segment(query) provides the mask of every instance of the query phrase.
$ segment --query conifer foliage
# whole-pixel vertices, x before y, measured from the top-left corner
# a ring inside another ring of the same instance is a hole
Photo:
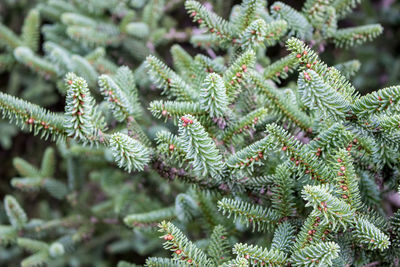
[[[32,160],[22,155],[12,160],[19,177],[10,177],[10,186],[24,194],[6,194],[0,212],[0,265],[43,266],[168,266],[362,266],[400,266],[400,211],[394,211],[389,220],[382,202],[400,187],[400,86],[390,86],[362,96],[349,79],[355,75],[362,61],[354,60],[329,66],[318,55],[330,42],[342,50],[378,38],[384,29],[378,24],[338,28],[338,24],[360,1],[307,0],[299,10],[279,1],[245,0],[232,7],[229,16],[220,12],[225,5],[231,7],[231,1],[114,1],[92,0],[88,1],[44,0],[30,5],[19,35],[5,24],[0,23],[0,69],[15,80],[25,75],[58,96],[64,107],[63,112],[54,105],[25,100],[15,89],[0,93],[0,113],[8,122],[50,141],[43,155]],[[272,61],[265,55],[272,46],[286,51],[282,58]],[[170,56],[165,56],[165,48],[170,46]],[[174,15],[185,9],[187,14]]]

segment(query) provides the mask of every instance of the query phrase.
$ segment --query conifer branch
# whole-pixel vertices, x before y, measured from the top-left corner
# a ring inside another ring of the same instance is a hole
[[[214,227],[212,234],[211,234],[209,243],[207,249],[207,251],[210,256],[214,261],[217,266],[218,266],[227,261],[230,260],[230,245],[228,239],[228,233],[225,228],[221,225],[218,225]]]
[[[263,165],[262,160],[265,156],[270,150],[273,146],[273,142],[270,138],[266,137],[248,146],[237,152],[228,158],[227,163],[228,167],[236,170],[240,170],[244,169],[253,171],[254,166],[259,166]]]
[[[339,71],[332,67],[329,67],[319,59],[318,55],[304,44],[303,42],[295,38],[291,38],[286,42],[286,46],[299,61],[301,70],[305,70],[310,69],[316,72],[328,84],[340,94],[341,94],[347,102],[353,103],[358,97],[355,89],[345,77],[339,73]]]
[[[227,91],[227,95],[230,103],[234,100],[241,91],[242,83],[246,77],[248,71],[254,67],[255,63],[255,54],[253,50],[248,50],[239,57],[233,63],[225,72],[223,76],[225,84]]]
[[[192,242],[188,240],[186,236],[175,226],[172,223],[163,221],[159,225],[159,231],[163,234],[162,238],[165,240],[164,244],[164,248],[173,252],[174,259],[194,265],[203,266],[212,266],[212,262],[205,254],[205,253],[195,246]]]
[[[290,104],[288,100],[282,94],[266,81],[259,75],[255,73],[250,73],[250,79],[262,94],[266,95],[270,102],[270,110],[273,114],[278,116],[278,119],[284,122],[288,122],[293,124],[308,132],[312,131],[311,124],[311,120],[307,115],[294,105]]]
[[[197,22],[201,26],[199,27],[205,28],[209,31],[221,41],[221,45],[231,43],[234,39],[234,32],[233,27],[230,23],[211,11],[206,9],[205,7],[196,1],[185,1],[185,7],[190,17],[192,17],[193,21]]]
[[[132,170],[136,170],[141,171],[149,163],[150,159],[150,151],[139,142],[122,133],[116,133],[110,136],[110,147],[113,153],[114,160],[120,168],[124,168],[126,171],[131,172]]]
[[[222,139],[226,142],[230,142],[230,141],[233,137],[237,138],[238,135],[245,134],[246,132],[254,130],[258,122],[262,122],[265,117],[266,117],[268,113],[267,109],[263,108],[259,108],[259,109],[253,111],[248,114],[233,124],[227,129],[224,132]]]
[[[167,220],[172,220],[176,218],[175,207],[171,206],[171,207],[164,208],[148,212],[136,214],[132,214],[127,216],[124,218],[124,222],[127,226],[132,227],[154,226],[155,226],[162,221]]]
[[[343,118],[350,108],[349,103],[343,98],[341,94],[337,93],[335,89],[328,84],[324,82],[323,78],[318,75],[315,71],[311,70],[301,72],[298,79],[298,90],[300,97],[301,101],[308,107],[312,110],[318,110],[322,111],[325,117]]]
[[[181,143],[187,155],[187,158],[191,160],[195,172],[200,176],[205,176],[209,175],[216,179],[220,179],[224,173],[225,166],[213,140],[209,136],[201,124],[191,115],[184,115],[179,122],[179,138],[181,139]]]
[[[148,70],[150,77],[155,84],[162,89],[164,94],[166,94],[170,97],[176,97],[178,101],[191,101],[196,99],[198,95],[196,91],[195,93],[192,88],[182,80],[179,76],[163,63],[159,60],[153,56],[148,56],[146,60],[146,66]]]
[[[315,155],[311,154],[309,150],[297,140],[296,140],[291,136],[283,129],[275,124],[270,124],[272,125],[267,125],[267,131],[276,142],[281,146],[281,150],[284,151],[297,168],[298,173],[302,175],[307,175],[311,177],[311,179],[323,183],[330,182],[333,178],[333,174],[329,167],[323,162],[319,161]]]
[[[271,79],[278,83],[287,78],[289,74],[293,72],[293,70],[297,68],[298,62],[297,58],[292,54],[290,54],[273,63],[267,66],[264,70],[263,77],[266,79]]]
[[[201,109],[209,113],[212,118],[218,118],[223,116],[228,108],[228,102],[225,85],[223,80],[218,74],[212,73],[207,76],[207,77],[204,81],[203,86],[201,90],[200,97],[200,103]]]
[[[384,250],[388,248],[390,244],[389,237],[386,235],[379,229],[374,225],[367,220],[363,218],[356,219],[355,230],[355,237],[362,245],[367,247],[367,249],[375,249]]]
[[[337,226],[340,225],[347,229],[349,223],[350,224],[353,221],[354,213],[350,205],[343,200],[336,197],[330,193],[328,186],[312,186],[308,185],[303,188],[302,194],[303,198],[308,202],[306,206],[312,207],[319,210],[323,216],[325,220],[320,223],[325,224],[331,224],[332,229],[336,229]]]
[[[247,227],[251,225],[252,227],[252,231],[270,231],[274,226],[279,218],[277,213],[274,211],[264,207],[239,200],[224,198],[218,202],[218,208],[222,213],[223,215],[227,214],[228,218],[233,217],[234,221],[237,221],[243,224]]]
[[[59,140],[67,138],[67,131],[64,125],[65,120],[64,115],[52,113],[40,107],[39,106],[0,92],[0,110],[2,111],[3,117],[7,117],[12,122],[13,122],[22,129],[27,129],[36,135],[40,133],[42,138],[47,139],[51,137],[52,140]]]
[[[22,29],[21,39],[23,42],[25,46],[29,47],[32,51],[37,52],[37,51],[39,47],[40,25],[40,15],[38,11],[39,10],[32,9],[28,14],[24,21],[24,23]]]
[[[309,246],[297,252],[292,255],[291,260],[293,266],[332,266],[332,260],[336,259],[339,255],[340,248],[339,245],[333,242],[321,242],[314,245]]]
[[[281,251],[271,250],[264,248],[256,246],[239,243],[236,243],[232,251],[240,257],[243,257],[247,259],[256,264],[271,266],[282,266],[286,264],[287,260],[287,255]]]
[[[368,41],[371,41],[381,34],[383,30],[382,26],[378,24],[372,24],[374,25],[369,25],[353,27],[337,30],[332,37],[334,42],[336,46],[346,48],[362,44]]]
[[[278,1],[273,3],[271,7],[271,14],[277,19],[282,19],[286,21],[288,25],[289,31],[289,36],[294,35],[301,39],[308,39],[311,37],[313,29],[312,25],[308,21],[302,14],[289,6],[281,2]]]

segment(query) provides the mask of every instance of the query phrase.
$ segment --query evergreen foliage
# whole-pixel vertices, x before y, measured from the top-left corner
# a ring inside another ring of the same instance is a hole
[[[336,46],[334,57],[342,50],[376,39],[384,31],[380,24],[361,25],[340,29],[341,21],[359,4],[360,0],[307,0],[294,6],[278,1],[269,4],[264,0],[243,0],[240,5],[233,5],[234,1],[153,0],[105,1],[40,0],[18,4],[12,0],[0,5],[0,13],[3,7],[27,13],[17,29],[8,16],[0,17],[0,70],[6,78],[7,87],[0,95],[0,113],[7,122],[0,121],[0,143],[16,149],[22,145],[10,138],[19,131],[13,125],[56,143],[46,142],[47,149],[26,149],[27,156],[13,153],[12,168],[0,162],[1,192],[8,190],[8,184],[19,191],[5,194],[0,211],[0,262],[1,266],[197,266],[400,266],[400,213],[391,202],[399,194],[400,152],[400,86],[391,86],[363,95],[352,80],[360,69],[362,58],[327,65],[319,54]],[[29,137],[26,144],[37,142]]]

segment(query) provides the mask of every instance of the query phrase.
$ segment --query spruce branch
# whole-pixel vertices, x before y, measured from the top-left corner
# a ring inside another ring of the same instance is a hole
[[[44,59],[33,53],[33,51],[29,48],[25,46],[20,46],[14,49],[14,56],[16,60],[23,64],[27,66],[35,72],[36,72],[43,76],[46,80],[54,79],[58,76],[54,68],[50,62]]]
[[[225,167],[222,157],[216,147],[214,142],[201,124],[191,115],[184,115],[179,122],[179,138],[181,139],[181,143],[187,155],[187,158],[192,161],[194,171],[200,176],[204,177],[208,175],[216,179],[222,178]]]
[[[290,54],[269,65],[264,69],[263,75],[264,79],[271,79],[278,83],[287,78],[289,74],[293,72],[293,70],[297,68],[298,62],[297,58],[292,54]]]
[[[354,46],[360,45],[368,41],[371,41],[377,37],[383,32],[383,27],[379,24],[373,24],[369,25],[353,27],[337,30],[332,37],[334,42],[336,46],[346,48]]]
[[[368,249],[378,249],[382,251],[388,248],[390,244],[389,237],[369,221],[363,218],[357,218],[355,225],[355,238],[364,246]]]
[[[138,90],[136,86],[136,81],[134,77],[134,75],[130,68],[126,66],[122,66],[117,69],[115,74],[113,78],[116,83],[125,94],[127,98],[130,105],[132,106],[131,109],[133,109],[133,113],[134,117],[140,119],[142,116],[143,110],[139,100]]]
[[[350,110],[350,106],[348,102],[343,98],[341,94],[337,93],[335,89],[328,84],[324,82],[323,78],[319,76],[316,72],[310,69],[303,72],[299,74],[298,83],[298,90],[301,100],[306,106],[312,110],[320,110],[325,117],[344,118],[345,114]]]
[[[22,129],[27,129],[36,135],[40,133],[42,138],[47,139],[51,137],[52,140],[61,140],[67,138],[67,130],[64,125],[65,119],[63,115],[50,112],[37,105],[30,103],[18,98],[0,92],[0,110],[2,111],[3,117],[7,117],[12,122],[13,122]]]
[[[361,1],[362,0],[334,0],[332,4],[333,8],[334,7],[339,18],[343,18],[355,8]]]
[[[179,137],[175,135],[168,131],[163,130],[156,133],[157,150],[158,152],[170,158],[176,159],[177,163],[181,165],[183,165],[184,160],[185,162],[186,154],[184,148]]]
[[[345,128],[341,123],[335,123],[330,126],[326,125],[326,130],[320,132],[308,145],[308,150],[314,153],[318,157],[320,157],[324,159],[329,160],[333,158],[336,151],[347,146],[348,147],[352,142],[358,143],[358,139],[353,137],[355,136]]]
[[[235,122],[227,128],[224,132],[222,139],[226,142],[230,142],[233,137],[237,138],[239,134],[240,135],[245,134],[250,131],[255,130],[256,125],[260,122],[262,122],[265,117],[266,117],[268,113],[267,109],[263,108],[260,108],[253,111],[246,115],[242,118]]]
[[[197,204],[194,199],[193,197],[188,194],[181,193],[176,196],[175,201],[175,212],[178,219],[182,222],[187,222],[185,223],[192,221],[198,213],[198,209]]]
[[[32,51],[37,52],[37,51],[39,47],[40,25],[40,15],[38,10],[32,9],[28,14],[24,21],[24,23],[22,29],[21,39],[24,45],[30,48]]]
[[[173,58],[174,67],[180,75],[190,76],[190,74],[194,74],[192,68],[193,70],[193,65],[195,64],[194,60],[190,54],[183,49],[180,45],[176,44],[175,44],[171,47],[170,51]]]
[[[329,7],[330,3],[330,0],[307,0],[304,4],[302,9],[302,13],[306,16],[308,20],[312,25],[315,29],[322,29],[326,21],[327,16],[327,11]]]
[[[224,73],[223,77],[227,91],[227,95],[230,103],[235,100],[239,93],[241,92],[242,84],[247,75],[248,71],[254,67],[256,58],[255,57],[255,53],[251,50],[246,50],[240,57],[236,59],[228,69]]]
[[[176,125],[180,118],[186,114],[191,114],[197,117],[201,120],[207,115],[207,112],[201,108],[201,104],[197,102],[185,102],[171,101],[155,100],[150,103],[149,111],[150,110],[153,116],[159,119],[164,118],[165,121],[170,118]]]
[[[400,86],[394,86],[390,87],[384,88],[361,97],[355,101],[352,107],[353,112],[359,117],[363,118],[367,118],[372,115],[383,113],[390,114],[394,114],[400,111],[399,107],[398,107],[400,99]]]
[[[193,90],[182,78],[154,56],[148,56],[146,60],[146,65],[149,75],[151,79],[155,85],[163,90],[163,94],[166,94],[170,97],[176,97],[178,101],[192,101],[197,99],[198,93]]]
[[[127,121],[130,116],[136,117],[136,112],[135,114],[133,107],[138,104],[130,102],[128,97],[122,89],[114,80],[114,79],[107,75],[101,75],[98,79],[100,90],[102,94],[108,102],[111,107],[114,116],[117,120],[121,122],[123,121]]]
[[[348,79],[349,79],[356,74],[359,70],[361,66],[361,65],[360,61],[356,60],[350,60],[345,62],[337,64],[334,67],[338,70]]]
[[[299,62],[300,70],[306,70],[310,69],[314,71],[328,84],[340,94],[342,95],[344,99],[350,103],[352,103],[359,98],[358,94],[355,89],[345,77],[336,69],[332,67],[329,67],[319,59],[318,55],[301,41],[295,38],[290,38],[286,43],[288,50],[290,50],[293,55],[295,55]]]
[[[4,208],[6,212],[8,219],[10,223],[15,229],[20,230],[25,226],[28,221],[27,215],[20,205],[14,197],[10,195],[6,195],[4,199]]]
[[[238,243],[233,247],[233,252],[239,256],[249,260],[249,261],[262,266],[266,265],[267,266],[284,266],[287,262],[287,255],[283,252],[271,249],[272,250],[258,246]]]
[[[310,176],[312,180],[315,180],[321,183],[325,183],[333,180],[333,173],[327,164],[317,159],[316,155],[312,154],[307,148],[297,140],[296,140],[285,130],[279,126],[275,124],[269,124],[266,128],[272,139],[276,141],[276,146],[280,146],[281,150],[286,154],[297,168],[297,173],[301,175],[305,175]]]
[[[233,217],[234,221],[237,221],[243,224],[247,227],[251,225],[252,227],[252,231],[270,231],[274,227],[276,223],[279,218],[278,214],[272,210],[259,205],[251,204],[247,202],[240,200],[236,200],[227,198],[223,198],[222,200],[218,201],[218,208],[222,213],[223,215],[227,214],[228,218]]]
[[[226,112],[228,108],[228,98],[227,98],[225,85],[223,79],[218,74],[212,73],[208,75],[204,81],[202,89],[201,89],[199,102],[202,110],[206,111],[212,118],[218,118],[223,117]]]
[[[163,245],[165,249],[172,251],[174,259],[194,265],[201,266],[213,266],[212,261],[207,257],[205,253],[194,245],[178,228],[171,223],[163,221],[159,225],[159,230],[163,235],[162,237],[165,241]]]
[[[278,251],[290,251],[291,247],[293,246],[295,229],[290,223],[286,221],[278,225],[274,233],[274,235],[271,246],[271,250]]]
[[[339,256],[340,249],[339,245],[333,242],[321,242],[314,245],[308,246],[296,252],[291,256],[290,260],[293,266],[316,266],[320,267],[325,266],[332,266],[332,261]]]
[[[269,105],[270,110],[274,115],[278,116],[278,120],[282,120],[283,122],[287,122],[295,125],[308,132],[312,131],[311,118],[297,107],[289,102],[285,96],[261,77],[262,76],[254,72],[250,73],[250,78],[252,82],[262,94],[266,95],[269,101],[270,107]]]
[[[336,172],[337,172],[336,181],[337,194],[343,198],[354,210],[360,209],[362,205],[361,201],[361,197],[358,185],[358,181],[359,179],[356,175],[355,170],[353,166],[353,161],[349,153],[345,150],[339,150],[336,156],[336,161],[333,167]]]
[[[263,165],[262,161],[273,146],[273,142],[270,138],[266,137],[248,146],[237,152],[228,158],[227,163],[228,167],[234,170],[242,170],[244,169],[252,171],[254,168],[254,166],[259,166]]]
[[[329,186],[317,186],[305,185],[302,191],[302,196],[307,202],[306,206],[311,207],[319,210],[324,218],[321,222],[321,224],[331,224],[331,228],[335,230],[339,224],[346,229],[353,221],[354,211],[349,204],[345,201],[334,196],[330,191]]]
[[[231,23],[225,20],[196,1],[185,1],[185,8],[191,18],[201,26],[199,27],[205,28],[213,34],[220,41],[221,45],[226,45],[230,43],[234,40],[235,35],[234,34],[235,32]]]
[[[288,35],[290,36],[293,35],[301,39],[310,39],[313,29],[312,25],[308,21],[302,14],[289,6],[279,1],[274,2],[270,9],[272,16],[276,19],[282,19],[286,21],[288,25],[289,31]]]
[[[126,171],[131,172],[132,170],[136,170],[141,171],[149,163],[150,159],[150,153],[149,149],[144,146],[136,140],[122,133],[114,133],[110,138],[110,149],[112,150],[114,159],[120,168],[124,168]]]
[[[236,32],[242,32],[251,25],[252,22],[258,17],[258,13],[259,11],[262,7],[264,3],[260,0],[243,0],[240,6],[239,13],[237,14],[237,18],[234,23],[235,27]]]
[[[148,212],[135,214],[131,214],[127,216],[124,218],[124,222],[127,226],[132,227],[154,226],[155,226],[162,221],[167,220],[172,220],[176,218],[175,208],[176,207],[172,206],[170,207],[164,208]]]
[[[101,130],[96,127],[95,121],[96,115],[95,102],[91,95],[86,82],[83,78],[77,76],[73,73],[68,73],[65,78],[65,81],[68,88],[66,100],[65,113],[65,125],[68,135],[83,141],[84,142],[94,142],[99,138]]]
[[[154,257],[150,257],[146,259],[146,263],[145,266],[148,267],[187,267],[191,266],[191,264],[186,262],[180,261],[182,260],[164,258]],[[130,265],[128,266],[117,266],[120,267],[135,267]]]
[[[221,225],[216,225],[218,226],[215,226],[210,237],[209,243],[207,249],[208,255],[213,259],[214,263],[218,266],[222,264],[227,261],[229,261],[231,257],[230,254],[230,245],[228,239],[228,233],[225,228],[225,227]]]
[[[22,45],[22,42],[18,36],[10,29],[6,26],[4,24],[0,23],[0,44],[3,45],[7,46],[11,51],[16,48]]]
[[[271,198],[272,200],[272,208],[278,213],[281,218],[285,218],[293,215],[295,210],[294,204],[295,200],[294,193],[294,180],[292,170],[288,168],[288,164],[283,163],[276,167],[275,173],[272,178],[273,184],[270,189],[272,194]]]

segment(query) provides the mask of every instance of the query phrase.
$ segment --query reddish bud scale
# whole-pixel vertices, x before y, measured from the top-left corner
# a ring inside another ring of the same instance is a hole
[[[34,119],[33,118],[29,118],[27,122],[29,124],[33,124],[34,123]]]
[[[184,122],[183,125],[185,127],[189,124],[193,124],[193,120],[186,118],[187,117],[183,117],[180,119]]]
[[[172,144],[169,145],[169,150],[172,151],[174,150],[174,145]]]
[[[182,251],[178,249],[178,250],[175,251],[176,254],[179,255],[183,252]]]
[[[73,81],[72,80],[68,80],[68,84],[71,85],[72,85]]]
[[[282,8],[278,5],[277,4],[274,8],[275,11],[280,11],[281,9]]]
[[[296,56],[297,58],[301,58],[301,54],[297,54]]]

